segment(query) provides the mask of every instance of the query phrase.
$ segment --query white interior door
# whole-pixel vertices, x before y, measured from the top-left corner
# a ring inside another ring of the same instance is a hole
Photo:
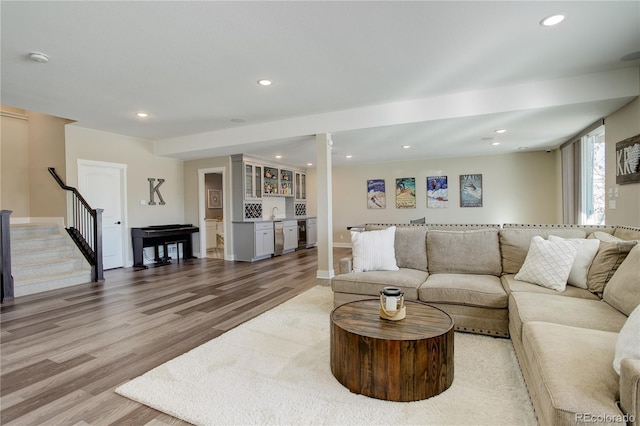
[[[103,264],[103,269],[112,269],[124,266],[125,216],[124,202],[125,174],[126,165],[109,163],[83,161],[78,160],[78,189],[93,209],[103,209],[102,220]]]

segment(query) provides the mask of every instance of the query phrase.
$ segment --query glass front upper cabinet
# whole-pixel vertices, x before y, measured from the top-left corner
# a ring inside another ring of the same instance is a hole
[[[281,169],[280,172],[280,194],[286,196],[293,196],[293,171]]]
[[[278,182],[278,170],[279,169],[265,166],[264,169],[264,179],[263,186],[264,190],[263,191],[264,195],[276,195],[279,193]]]
[[[295,172],[295,200],[306,200],[306,174],[299,172]]]
[[[261,198],[262,194],[262,167],[253,164],[245,163],[244,168],[244,181],[245,199],[257,199]]]
[[[245,183],[244,187],[245,193],[245,199],[250,199],[254,198],[254,178],[253,174],[254,166],[249,164],[245,164],[244,183]]]

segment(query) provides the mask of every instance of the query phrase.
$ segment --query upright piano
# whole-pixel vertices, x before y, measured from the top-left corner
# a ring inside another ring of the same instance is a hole
[[[143,249],[146,247],[155,247],[155,261],[159,264],[170,263],[167,254],[167,248],[169,244],[179,243],[183,243],[183,258],[188,259],[193,258],[192,241],[191,235],[196,232],[199,232],[199,228],[189,224],[175,224],[171,225],[159,225],[135,228],[131,228],[131,234],[132,238],[134,267],[146,268],[143,257]],[[163,258],[159,256],[158,246],[163,246]]]

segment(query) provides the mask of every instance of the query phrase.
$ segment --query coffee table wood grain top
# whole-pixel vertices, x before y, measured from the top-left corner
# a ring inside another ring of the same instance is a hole
[[[373,299],[348,303],[335,308],[331,314],[331,371],[338,381],[353,392],[380,399],[395,401],[412,401],[425,399],[443,392],[452,384],[454,375],[454,324],[450,316],[440,309],[418,302],[405,302],[407,312],[405,320],[391,321],[379,318],[379,300]]]

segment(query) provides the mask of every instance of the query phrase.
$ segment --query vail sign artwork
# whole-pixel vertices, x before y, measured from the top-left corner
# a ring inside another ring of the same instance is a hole
[[[640,182],[640,134],[622,141],[616,144],[616,183],[619,184],[635,183]]]

